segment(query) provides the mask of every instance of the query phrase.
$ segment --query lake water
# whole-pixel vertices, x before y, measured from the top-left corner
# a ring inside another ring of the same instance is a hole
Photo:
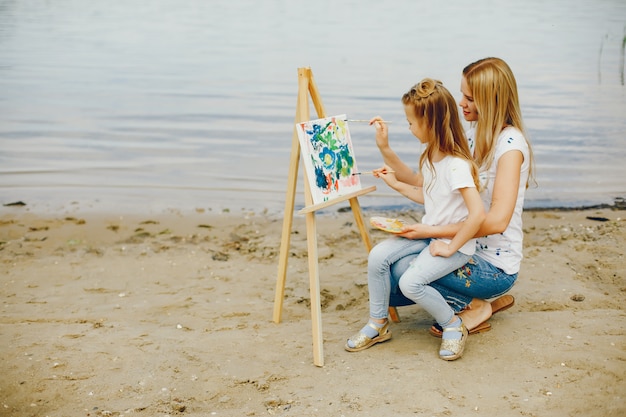
[[[97,210],[250,210],[280,213],[284,206],[297,91],[297,68],[311,66],[327,115],[345,114],[354,119],[367,119],[378,114],[395,123],[389,126],[392,145],[405,161],[417,161],[420,148],[407,127],[399,97],[416,82],[427,75],[441,80],[458,97],[462,67],[484,56],[504,58],[516,73],[525,120],[535,150],[538,187],[527,191],[526,207],[580,206],[609,203],[626,195],[626,88],[624,84],[624,45],[626,41],[626,3],[622,0],[574,1],[554,0],[446,2],[411,0],[388,1],[198,0],[175,1],[79,0],[37,1],[0,0],[0,203],[23,201],[32,209],[58,210],[71,204]],[[359,169],[368,170],[382,163],[373,141],[373,129],[364,124],[350,124]],[[379,190],[360,198],[364,208],[411,206],[382,183],[364,177],[364,185],[377,184]],[[300,180],[296,204],[303,205],[303,186]]]

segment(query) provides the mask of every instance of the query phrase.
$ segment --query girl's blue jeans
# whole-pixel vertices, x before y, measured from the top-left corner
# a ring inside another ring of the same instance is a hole
[[[381,242],[371,250],[368,260],[368,281],[370,301],[370,315],[374,318],[387,318],[390,296],[395,300],[401,298],[406,301],[398,305],[405,305],[414,302],[428,311],[440,325],[446,325],[455,313],[462,310],[475,298],[488,299],[504,294],[514,285],[518,274],[507,274],[481,258],[478,253],[471,257],[458,253],[450,258],[432,257],[428,249],[430,239],[420,240],[412,240],[399,237],[394,237]]]
[[[415,255],[406,269],[399,278],[397,284],[403,295],[430,313],[441,326],[446,327],[454,318],[454,312],[440,293],[434,288],[428,285],[432,282],[464,265],[471,257],[458,251],[449,257],[433,256],[428,248],[431,239],[417,240],[410,240],[402,238],[393,238],[382,242],[371,250],[368,260],[368,282],[370,294],[370,313],[373,318],[386,318],[388,314],[389,300],[391,289],[391,265],[399,260],[411,255]]]

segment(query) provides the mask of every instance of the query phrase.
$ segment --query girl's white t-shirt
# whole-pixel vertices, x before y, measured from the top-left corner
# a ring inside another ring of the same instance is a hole
[[[518,273],[523,255],[523,242],[522,215],[526,186],[529,174],[530,158],[528,145],[521,131],[513,127],[507,127],[500,134],[497,139],[493,161],[490,167],[480,167],[479,176],[482,187],[481,195],[486,211],[490,208],[498,163],[500,158],[506,153],[513,150],[522,152],[524,160],[521,167],[520,180],[515,208],[509,224],[504,232],[477,238],[476,243],[476,255],[496,266],[508,274]],[[471,152],[474,152],[475,144],[474,139],[475,133],[473,128],[467,132]]]
[[[440,161],[433,164],[434,169],[426,162],[422,168],[422,172],[424,179],[424,206],[425,214],[422,219],[422,224],[433,225],[441,225],[459,223],[467,218],[468,210],[464,200],[459,190],[462,188],[475,187],[469,163],[461,158],[446,156]],[[458,250],[466,255],[474,255],[476,248],[476,239],[471,239]],[[451,239],[439,239],[448,243]]]

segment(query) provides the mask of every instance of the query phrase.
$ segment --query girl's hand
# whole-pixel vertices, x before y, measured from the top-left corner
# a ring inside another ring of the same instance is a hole
[[[429,245],[430,254],[434,256],[449,257],[454,253],[450,249],[448,244],[440,240],[432,240]]]
[[[395,171],[393,171],[389,166],[385,165],[382,168],[376,169],[371,172],[375,178],[379,178],[383,179],[386,184],[395,189],[399,181],[398,180],[395,175]]]
[[[401,233],[398,233],[397,235],[404,238],[416,240],[417,239],[424,239],[432,237],[431,226],[426,225],[419,223],[411,225],[405,226]]]
[[[387,125],[380,116],[376,116],[370,120],[369,124],[374,126],[376,130],[376,134],[375,137],[377,146],[381,149],[389,147],[388,136],[388,130]]]

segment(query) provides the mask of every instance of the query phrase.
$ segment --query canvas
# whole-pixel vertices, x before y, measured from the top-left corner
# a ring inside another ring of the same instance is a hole
[[[358,172],[352,144],[346,115],[338,115],[330,117],[298,123],[296,126],[308,181],[313,199],[313,203],[317,204],[331,200],[345,194],[361,190],[360,176],[352,174]]]

